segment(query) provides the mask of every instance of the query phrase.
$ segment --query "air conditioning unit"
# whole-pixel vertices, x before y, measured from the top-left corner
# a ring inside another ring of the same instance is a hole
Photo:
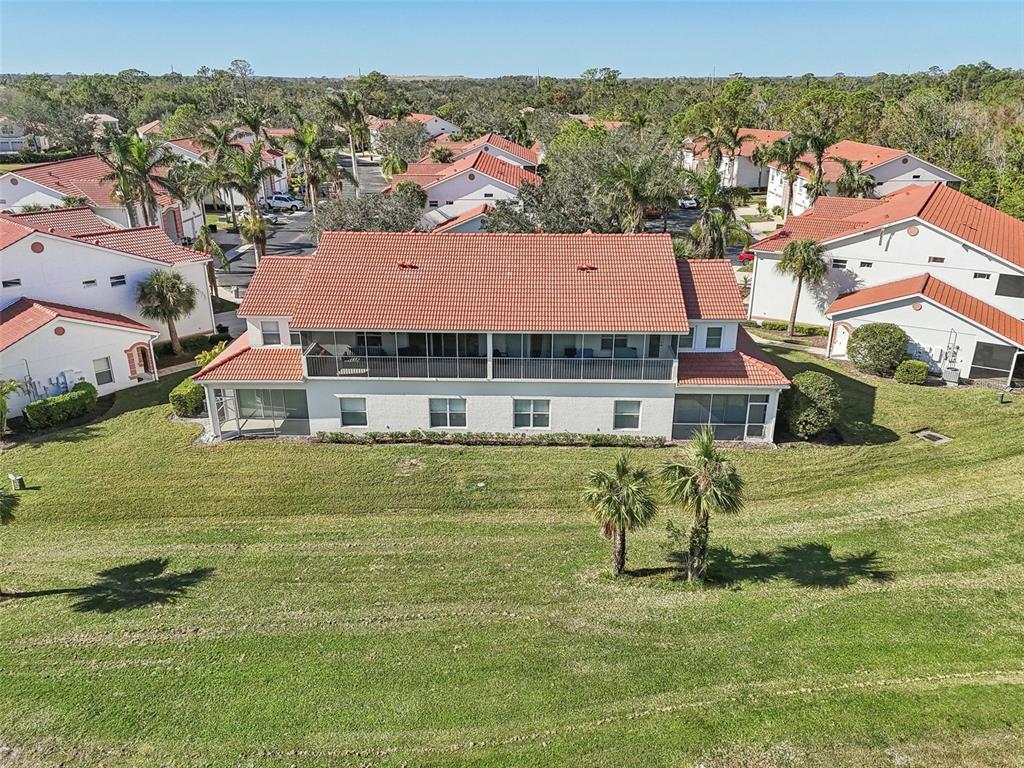
[[[958,386],[960,381],[960,368],[943,367],[942,372],[942,378],[947,386]]]

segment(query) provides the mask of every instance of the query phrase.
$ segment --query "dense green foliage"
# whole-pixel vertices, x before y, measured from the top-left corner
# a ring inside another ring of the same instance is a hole
[[[390,195],[369,195],[322,201],[310,221],[310,233],[316,238],[322,231],[377,231],[406,232],[421,228],[422,206],[426,196],[422,189],[410,182],[400,182]]]
[[[926,383],[929,369],[926,362],[918,360],[908,359],[899,363],[894,372],[894,379],[899,383],[915,385],[922,385]]]
[[[88,151],[92,142],[91,127],[81,123],[82,113],[109,113],[119,118],[125,128],[162,117],[166,130],[188,133],[212,119],[233,119],[238,100],[267,104],[271,125],[291,125],[290,112],[296,105],[325,127],[337,123],[325,97],[329,89],[360,93],[363,112],[390,118],[412,111],[431,113],[458,124],[469,138],[490,130],[525,144],[535,140],[552,142],[571,113],[622,121],[646,141],[664,139],[673,144],[710,126],[786,129],[798,134],[852,139],[902,148],[966,178],[965,192],[1024,219],[1024,71],[995,68],[984,62],[907,74],[880,73],[869,77],[835,76],[624,79],[614,68],[593,68],[574,78],[512,76],[490,79],[390,79],[376,71],[355,79],[256,77],[248,63],[236,60],[228,69],[203,69],[191,76],[176,74],[154,76],[131,69],[117,74],[4,76],[0,93],[0,111],[28,124],[45,123],[57,145]]]
[[[665,504],[654,524],[630,536],[630,565],[617,581],[608,576],[608,546],[578,499],[590,469],[611,466],[620,449],[305,445],[282,441],[236,441],[213,447],[193,445],[200,428],[168,419],[167,394],[184,373],[120,392],[106,419],[3,451],[2,462],[39,489],[17,494],[3,537],[0,582],[10,597],[0,600],[0,733],[15,765],[128,768],[223,766],[480,766],[542,765],[809,768],[1014,766],[1024,752],[1021,641],[1024,630],[1024,443],[1019,439],[1024,397],[997,406],[991,392],[980,388],[905,387],[888,380],[850,375],[841,365],[787,351],[779,362],[789,377],[804,369],[826,370],[843,388],[842,445],[728,450],[746,484],[743,514],[713,518],[708,579],[703,588],[686,585],[678,561],[661,553],[667,522],[686,528],[681,510]],[[957,439],[937,447],[908,434],[925,425]],[[656,468],[673,449],[638,450],[637,462]]]
[[[202,413],[205,403],[205,389],[189,376],[172,389],[167,399],[175,415],[184,418],[193,418],[198,416]]]
[[[832,428],[839,420],[842,403],[840,388],[834,379],[827,374],[815,371],[804,371],[793,377],[790,389],[784,392],[782,400],[782,416],[791,435],[806,440],[818,435]]]
[[[848,343],[847,352],[848,357],[859,370],[881,376],[890,376],[903,359],[909,339],[905,331],[897,325],[889,323],[869,323],[856,328],[851,335]]]
[[[55,426],[87,414],[96,407],[98,393],[95,386],[88,382],[78,382],[69,392],[28,403],[23,410],[24,417],[33,429],[42,429]]]

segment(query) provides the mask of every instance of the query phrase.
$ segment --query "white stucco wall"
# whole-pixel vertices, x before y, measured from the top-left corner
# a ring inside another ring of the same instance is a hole
[[[832,269],[825,283],[821,288],[805,287],[801,294],[798,322],[823,325],[828,322],[823,312],[840,293],[921,274],[925,272],[1017,317],[1024,317],[1024,299],[995,295],[999,274],[1024,275],[1024,269],[992,257],[928,224],[914,220],[896,225],[880,236],[878,231],[862,234],[829,246],[825,256],[830,259],[846,259],[846,269]],[[752,290],[749,302],[751,319],[788,320],[796,283],[775,269],[780,254],[758,254],[752,280]],[[913,224],[919,233],[912,237],[907,230]],[[975,278],[975,273],[991,275],[988,279]],[[942,258],[943,262],[930,262],[928,258]]]
[[[490,143],[486,143],[481,147],[474,148],[455,155],[453,159],[460,159],[468,156],[478,151],[483,151],[493,155],[511,164],[521,167],[533,166],[533,164],[513,154],[496,147]]]
[[[79,381],[78,373],[86,381],[96,385],[100,396],[141,383],[147,379],[131,379],[128,362],[125,351],[137,342],[149,342],[151,335],[138,331],[58,319],[50,323],[4,350],[0,355],[0,378],[17,380],[24,383],[29,375],[38,385],[37,395],[41,397],[60,393],[54,386],[61,372],[73,372],[67,377]],[[114,382],[104,385],[97,385],[93,360],[109,356]],[[20,392],[10,398],[11,416],[17,416],[32,398]],[[61,327],[65,332],[58,336],[54,331]]]
[[[518,190],[511,186],[497,181],[478,171],[466,171],[431,186],[426,190],[428,198],[428,204],[424,211],[439,210],[450,218],[484,203],[493,203],[500,200],[518,199]],[[437,201],[438,205],[434,209],[429,206],[430,201]],[[471,173],[475,178],[469,179]]]
[[[38,233],[13,244],[0,253],[0,276],[3,280],[21,279],[21,286],[0,287],[0,306],[6,306],[23,297],[122,314],[149,325],[161,332],[160,340],[167,340],[166,326],[141,317],[136,301],[138,286],[154,269],[175,270],[196,287],[196,309],[176,324],[180,336],[212,332],[214,321],[205,263],[186,263],[173,266],[108,250],[85,243]],[[110,277],[124,274],[126,285],[111,286]],[[31,244],[41,242],[45,248],[42,253],[32,253]],[[85,280],[96,280],[95,288],[83,286]]]

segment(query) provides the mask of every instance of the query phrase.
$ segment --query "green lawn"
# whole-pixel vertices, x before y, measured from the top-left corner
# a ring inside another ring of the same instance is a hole
[[[5,173],[35,166],[41,163],[0,163],[0,173]]]
[[[0,603],[0,763],[22,766],[389,766],[414,765],[759,766],[1019,766],[1024,745],[1024,397],[1002,406],[991,390],[920,388],[840,376],[848,401],[844,446],[732,450],[749,488],[745,513],[713,522],[713,583],[698,589],[677,581],[660,548],[670,509],[632,543],[626,578],[609,578],[609,548],[576,500],[588,468],[612,463],[612,449],[315,446],[255,441],[196,448],[194,427],[169,420],[163,396],[179,377],[124,394],[103,421],[4,452],[3,470],[23,473],[28,483],[0,536],[0,584],[21,594]],[[907,435],[927,426],[955,437],[940,447]],[[794,351],[786,354],[786,368],[826,366]],[[638,453],[653,464],[668,451]]]

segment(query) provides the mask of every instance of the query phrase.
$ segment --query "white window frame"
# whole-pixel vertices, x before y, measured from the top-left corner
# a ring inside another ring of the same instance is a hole
[[[430,397],[428,401],[428,423],[430,429],[467,429],[468,421],[466,399],[461,397]],[[462,416],[463,424],[452,424],[452,413]],[[444,416],[445,423],[435,425],[433,422],[435,414]],[[451,407],[452,403],[461,403],[461,410],[457,409],[453,411]],[[443,410],[435,409],[435,404],[444,403]]]
[[[544,398],[513,398],[513,429],[532,429],[539,430],[550,429],[551,422],[550,415],[550,399]],[[516,416],[525,416],[529,417],[529,424],[521,425],[516,425]],[[518,403],[529,403],[529,410],[516,410]],[[547,423],[538,425],[537,423],[538,417],[543,417]],[[544,403],[543,410],[537,408],[540,403]]]
[[[362,397],[340,397],[339,402],[340,415],[339,418],[342,427],[357,428],[364,428],[368,426],[368,414],[366,402],[366,398]],[[346,414],[362,414],[362,423],[345,423]],[[346,404],[357,404],[361,404],[361,408],[346,408]]]
[[[695,340],[695,330],[692,326],[686,334],[678,334],[677,349],[680,350],[691,350],[694,348]]]
[[[705,334],[705,349],[720,349],[723,347],[724,339],[724,326],[707,326]],[[711,332],[714,331],[718,331],[718,343],[713,347],[710,342]]]
[[[637,431],[641,428],[642,406],[642,400],[615,400],[613,403],[613,419],[612,428],[616,431]],[[635,426],[622,426],[618,424],[619,417],[628,418],[635,418],[636,422]],[[631,405],[635,403],[635,413],[619,413],[620,405]]]
[[[118,287],[127,285],[126,275],[122,274],[123,275],[116,275],[110,276],[109,281],[111,287]]]
[[[261,337],[264,345],[281,345],[281,329],[279,321],[267,320],[260,320],[260,327]],[[278,337],[274,342],[268,342],[268,326],[273,326],[273,330],[269,331],[269,335]]]
[[[94,377],[98,386],[102,386],[114,383],[114,377],[111,358],[107,356],[95,359],[91,362],[93,362]],[[109,381],[100,381],[100,377],[101,373],[109,376]],[[96,364],[105,362],[106,368],[101,368]]]

